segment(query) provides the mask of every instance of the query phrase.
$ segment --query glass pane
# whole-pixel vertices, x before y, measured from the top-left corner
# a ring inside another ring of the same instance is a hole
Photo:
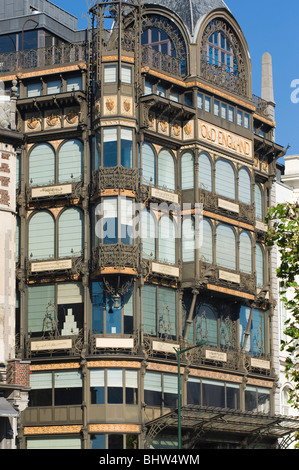
[[[202,383],[202,405],[205,406],[218,407],[225,408],[225,388],[224,383],[214,383],[203,380]]]
[[[104,449],[106,448],[105,443],[105,434],[93,434],[95,435],[91,435],[91,448],[94,449]]]
[[[83,163],[84,147],[82,142],[76,139],[72,139],[65,142],[60,148],[58,157],[59,165],[58,169],[59,173],[59,183],[63,183],[80,181],[83,176]]]
[[[103,166],[106,167],[117,166],[117,129],[115,128],[111,128],[107,129],[104,129],[103,134]]]
[[[35,214],[34,214],[29,223],[29,236],[28,253],[30,261],[36,260],[49,259],[53,259],[55,252],[55,224],[53,216],[49,212],[41,211]]]
[[[216,192],[220,195],[231,199],[235,199],[235,173],[233,167],[229,162],[220,159],[216,161]]]
[[[132,167],[132,163],[133,141],[133,131],[129,129],[121,129],[121,165],[125,167],[130,168]]]
[[[218,265],[229,269],[236,270],[236,241],[235,234],[234,230],[230,227],[223,224],[217,225],[216,234],[216,262]]]
[[[150,184],[155,185],[156,183],[156,161],[155,154],[153,149],[150,145],[146,143],[142,145],[142,169],[143,183],[146,184]]]

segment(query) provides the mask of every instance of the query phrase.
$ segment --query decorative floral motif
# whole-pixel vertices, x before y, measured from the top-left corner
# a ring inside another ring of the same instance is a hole
[[[40,123],[40,119],[37,117],[34,116],[28,119],[27,120],[27,126],[28,128],[34,130],[32,129],[36,129],[36,128],[39,124]]]

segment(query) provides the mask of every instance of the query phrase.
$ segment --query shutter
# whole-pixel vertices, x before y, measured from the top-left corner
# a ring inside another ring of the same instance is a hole
[[[70,257],[80,257],[83,253],[83,215],[80,209],[75,208],[71,208],[62,212],[59,218],[59,231],[59,247],[58,249],[59,253],[59,258]]]
[[[251,274],[252,272],[252,244],[250,236],[247,232],[242,232],[240,235],[240,246],[239,250],[240,264],[240,271],[244,273]]]
[[[259,220],[263,220],[263,210],[262,195],[262,191],[259,185],[256,184],[255,187],[255,208],[256,218]]]
[[[133,149],[133,133],[132,129],[129,129],[121,128],[121,165],[125,167],[130,168],[132,167]]]
[[[221,224],[217,226],[216,233],[216,262],[218,265],[229,269],[236,270],[236,243],[235,234],[232,228],[225,225]]]
[[[216,193],[220,195],[228,198],[235,199],[235,175],[234,170],[232,166],[229,162],[219,159],[216,163]]]
[[[75,388],[82,387],[82,376],[80,371],[65,371],[61,372],[55,372],[54,376],[55,384],[55,389],[60,388]]]
[[[71,77],[67,79],[67,92],[82,90],[82,78],[80,77]]]
[[[189,262],[194,261],[195,257],[195,234],[194,219],[190,218],[187,218],[183,220],[182,227],[182,256],[183,262]]]
[[[201,245],[199,248],[199,252],[200,260],[212,264],[213,262],[213,232],[212,227],[208,220],[204,219],[203,220],[201,225],[203,232],[203,234],[201,238]]]
[[[166,333],[169,335],[174,336],[176,335],[176,293],[173,289],[163,288],[160,287],[158,291],[159,316],[159,331],[161,334]]]
[[[78,181],[82,180],[83,172],[83,158],[84,150],[83,143],[78,140],[68,140],[60,148],[58,160],[59,164],[58,168],[59,176],[59,183],[64,183],[69,182]]]
[[[159,153],[158,160],[158,184],[160,188],[164,188],[167,190],[175,190],[175,172],[174,159],[170,152],[166,151],[167,150],[163,150]]]
[[[142,292],[143,298],[143,317],[144,333],[156,336],[156,326],[157,308],[156,291],[156,287],[149,285],[145,285]]]
[[[162,216],[159,222],[159,261],[163,263],[174,264],[176,263],[176,246],[175,229],[174,222],[167,216]]]
[[[54,305],[55,299],[55,290],[54,285],[44,285],[40,286],[28,286],[28,332],[43,332],[43,324],[45,317],[48,305],[51,301]],[[53,312],[53,309],[50,310]]]
[[[143,257],[147,258],[156,259],[156,222],[155,218],[152,213],[145,209],[141,212],[141,226],[142,248],[142,253]]]
[[[163,385],[164,393],[178,394],[178,380],[177,376],[168,374],[164,374],[163,381]]]
[[[263,287],[264,285],[264,258],[263,251],[260,245],[258,244],[256,244],[256,281],[257,287]]]
[[[181,159],[181,176],[182,180],[181,182],[182,186],[182,190],[191,189],[195,188],[194,187],[194,158],[192,154],[188,152],[183,155]]]
[[[123,387],[123,372],[121,369],[117,369],[115,370],[107,370],[107,386],[110,387]]]
[[[144,377],[144,389],[146,390],[153,391],[162,392],[162,377],[160,373],[150,372],[146,372],[145,376]]]
[[[27,438],[26,443],[27,441],[27,449],[65,449],[81,449],[81,438],[72,438],[58,437],[56,438]]]
[[[245,168],[241,168],[239,172],[239,201],[249,205],[251,204],[251,179],[249,173]]]
[[[91,370],[90,371],[90,386],[93,387],[105,387],[105,382],[104,369],[93,369]]]
[[[111,65],[107,66],[104,66],[104,83],[114,83],[116,82],[117,74],[117,66],[115,65]]]
[[[138,387],[138,375],[137,371],[133,371],[127,370],[125,372],[125,384],[126,388],[132,388],[137,389]]]
[[[122,66],[121,69],[121,80],[123,83],[130,84],[132,83],[132,68],[128,66]]]
[[[47,94],[53,94],[60,93],[61,91],[61,84],[60,80],[55,80],[47,82]]]
[[[30,387],[35,390],[48,389],[52,389],[52,372],[45,372],[41,373],[34,373],[30,375]]]
[[[155,154],[153,149],[150,145],[146,143],[142,145],[142,169],[143,183],[146,184],[150,184],[155,185],[156,183],[156,161]]]
[[[55,228],[55,224],[53,216],[47,212],[42,211],[33,215],[29,223],[29,236],[28,253],[30,261],[34,260],[38,260],[54,258],[54,247],[55,241],[54,236]]]
[[[210,159],[207,154],[201,154],[198,159],[199,164],[198,167],[198,172],[199,172],[198,176],[198,180],[199,188],[202,189],[209,191],[212,191],[212,168]]]
[[[58,285],[57,294],[57,304],[59,305],[63,305],[83,303],[84,294],[84,290],[82,284],[80,283],[63,283]]]
[[[29,182],[31,186],[39,186],[50,185],[55,183],[55,154],[53,149],[50,145],[46,144],[41,144],[34,147],[29,157]]]

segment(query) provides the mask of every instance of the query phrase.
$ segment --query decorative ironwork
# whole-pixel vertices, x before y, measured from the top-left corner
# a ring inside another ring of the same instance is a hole
[[[205,79],[236,93],[246,96],[248,92],[248,82],[246,78],[246,70],[244,62],[243,54],[240,47],[239,41],[230,27],[225,21],[219,20],[214,20],[207,26],[202,37],[201,48],[201,76]],[[206,55],[208,48],[208,44],[211,37],[215,32],[222,32],[226,38],[228,38],[237,67],[237,70],[232,71],[228,71],[228,67],[225,65],[220,65],[210,64]]]
[[[76,44],[69,43],[71,44],[64,44],[57,46],[53,46],[46,48],[41,48],[15,52],[0,54],[0,73],[12,72],[16,72],[21,69],[41,68],[41,67],[62,65],[77,62],[86,61],[87,57],[87,43],[81,43]]]
[[[122,268],[129,267],[137,270],[139,262],[139,253],[138,246],[121,244],[120,242],[116,244],[106,245],[100,245],[93,250],[93,257],[92,268],[93,270],[102,269],[109,267]]]
[[[115,167],[100,168],[93,173],[93,179],[92,184],[93,188],[93,192],[101,191],[109,188],[121,190],[126,190],[137,191],[139,184],[138,170],[131,168],[126,168],[122,166],[117,166]]]
[[[142,46],[142,64],[168,74],[173,75],[179,77],[183,76],[181,68],[181,61],[176,58],[155,50],[149,46]]]
[[[268,117],[268,102],[265,100],[255,95],[252,95],[252,98],[254,103],[256,107],[256,112],[261,115],[265,117]]]

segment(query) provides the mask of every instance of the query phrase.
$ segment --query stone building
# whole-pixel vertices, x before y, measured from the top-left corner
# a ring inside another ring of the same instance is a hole
[[[280,415],[277,404],[279,362],[278,327],[271,286],[271,256],[264,244],[266,227],[263,221],[270,198],[277,160],[284,154],[284,147],[276,143],[270,55],[264,55],[262,98],[252,95],[250,56],[245,38],[235,18],[222,0],[152,1],[148,4],[140,1],[90,2],[88,31],[78,31],[74,17],[46,0],[29,0],[1,6],[0,77],[8,88],[18,80],[17,128],[23,135],[16,196],[18,237],[17,261],[16,356],[22,363],[30,361],[29,406],[20,416],[18,445],[20,449],[54,448],[111,449],[180,448],[247,448],[284,446],[288,435],[298,426],[298,421]]]

